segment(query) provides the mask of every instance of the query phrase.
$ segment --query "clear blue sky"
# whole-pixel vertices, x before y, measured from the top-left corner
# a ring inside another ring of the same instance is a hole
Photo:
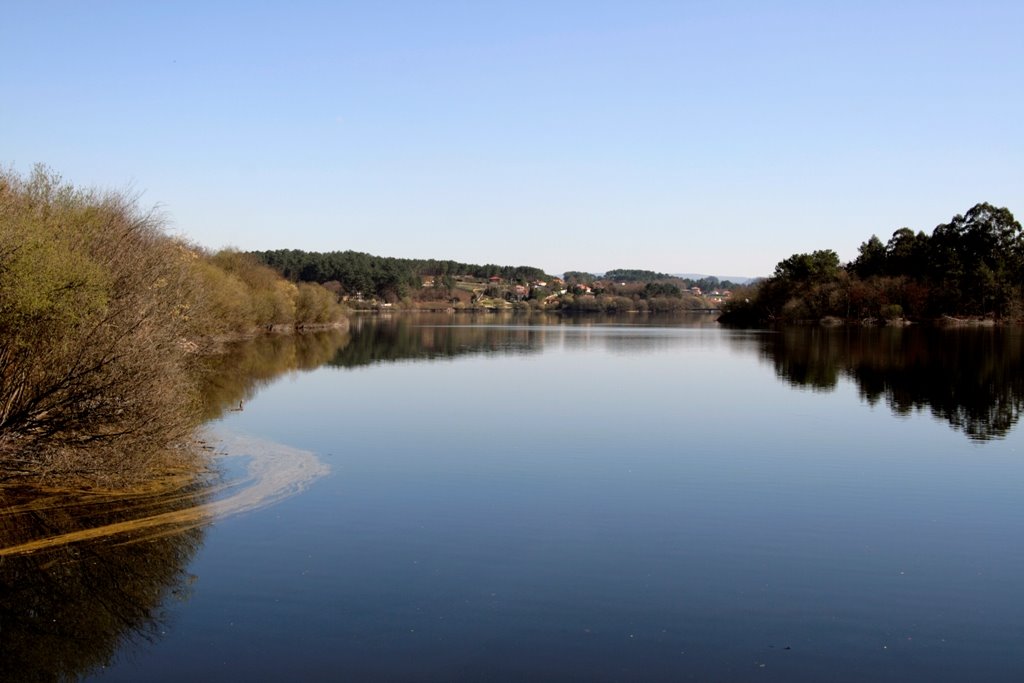
[[[886,240],[897,227],[929,230],[982,200],[1008,207],[1024,219],[1024,2],[525,2],[102,2],[53,2],[4,2],[0,27],[5,62],[0,82],[0,163],[23,172],[42,161],[74,184],[140,190],[143,204],[163,206],[175,231],[206,247],[352,249],[383,255],[536,265],[552,272],[623,267],[727,275],[768,275],[777,261],[797,252],[834,247],[845,261],[872,232]]]

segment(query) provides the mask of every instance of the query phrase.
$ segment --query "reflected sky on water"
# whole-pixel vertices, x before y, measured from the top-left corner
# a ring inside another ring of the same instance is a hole
[[[316,452],[331,471],[298,497],[211,525],[187,570],[193,579],[188,602],[167,603],[167,626],[156,642],[124,649],[100,680],[283,680],[753,680],[786,681],[1018,680],[1024,624],[1020,623],[1024,464],[1016,430],[1020,396],[1020,336],[1005,330],[975,330],[958,337],[923,330],[727,331],[705,317],[690,321],[637,318],[556,320],[397,317],[359,320],[348,335],[259,342],[234,349],[236,365],[258,369],[258,392],[241,376],[215,382],[222,405],[244,404],[214,425]]]

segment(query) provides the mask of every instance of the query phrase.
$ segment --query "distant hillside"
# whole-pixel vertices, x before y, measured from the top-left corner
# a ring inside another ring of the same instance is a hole
[[[721,276],[691,273],[659,273],[654,271],[631,269],[614,269],[603,273],[593,273],[585,271],[567,271],[562,274],[562,278],[583,281],[591,281],[599,279],[611,279],[620,281],[643,282],[671,279],[680,279],[691,283],[704,282],[720,282],[723,286],[734,285],[746,285],[763,278],[744,276]]]
[[[744,285],[749,284],[754,281],[762,278],[758,277],[712,275],[687,273],[681,274],[674,274],[674,276],[684,279],[693,280],[709,279],[714,278],[724,282],[727,281],[740,285]]]
[[[484,278],[494,276],[513,281],[548,280],[542,269],[529,266],[511,266],[467,264],[448,260],[424,259],[409,259],[377,256],[353,251],[338,251],[326,253],[282,249],[278,250],[248,252],[258,260],[276,269],[290,280],[302,282],[336,283],[342,293],[373,295],[389,301],[398,299],[420,288],[422,276],[450,278],[466,276]]]

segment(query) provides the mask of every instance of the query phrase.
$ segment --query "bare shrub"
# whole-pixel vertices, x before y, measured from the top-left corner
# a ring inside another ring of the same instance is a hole
[[[295,285],[283,279],[275,270],[256,261],[252,256],[233,250],[222,250],[209,258],[212,264],[242,281],[248,288],[255,324],[266,327],[277,325],[289,325],[295,322],[296,309],[295,300],[298,292]]]
[[[0,172],[0,454],[8,470],[49,469],[68,474],[126,477],[162,452],[187,439],[198,411],[184,341],[200,324],[193,306],[195,282],[191,263],[196,254],[165,235],[160,215],[139,210],[135,198],[123,193],[82,190],[71,187],[46,170],[38,167],[27,179],[10,172]]]
[[[319,284],[303,283],[299,282],[297,286],[297,291],[295,301],[295,321],[297,325],[320,325],[336,323],[344,317],[344,311],[338,303],[337,298],[331,291]]]

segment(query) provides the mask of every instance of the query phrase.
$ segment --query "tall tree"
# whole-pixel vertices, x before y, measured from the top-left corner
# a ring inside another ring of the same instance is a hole
[[[976,204],[964,215],[957,215],[948,223],[937,226],[931,238],[933,246],[931,264],[933,276],[942,284],[944,292],[956,294],[956,303],[963,312],[979,314],[988,313],[1003,315],[1007,313],[1011,302],[1020,295],[1021,278],[1024,273],[1024,239],[1021,226],[1008,209],[995,207],[987,203]]]
[[[858,277],[864,278],[886,274],[887,264],[887,254],[886,247],[876,235],[872,235],[869,240],[861,244],[858,250],[858,256],[850,266]]]

